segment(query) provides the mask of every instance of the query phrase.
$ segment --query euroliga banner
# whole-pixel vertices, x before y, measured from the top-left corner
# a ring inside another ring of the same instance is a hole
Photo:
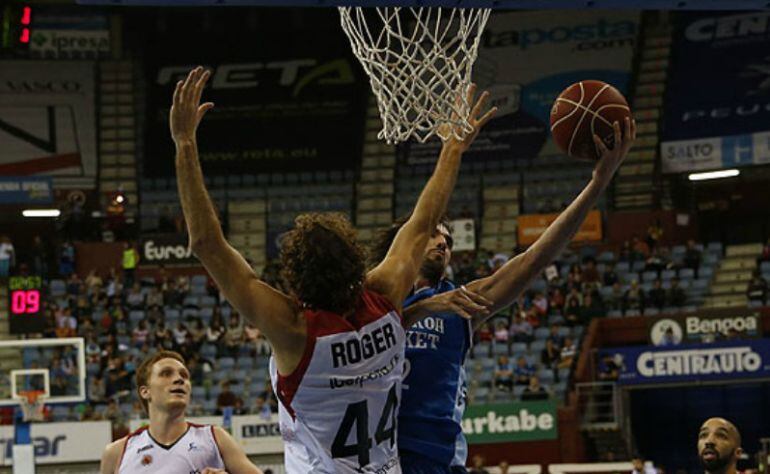
[[[600,359],[611,356],[617,365],[621,368],[618,383],[624,385],[658,384],[715,381],[739,379],[770,378],[770,339],[759,339],[695,345],[656,347],[651,346],[614,348],[600,351]]]
[[[665,112],[661,149],[663,171],[667,173],[754,165],[770,163],[770,56],[766,53],[770,48],[770,12],[759,12],[734,13],[700,12],[684,13],[678,17],[671,55],[671,65],[665,97]]]

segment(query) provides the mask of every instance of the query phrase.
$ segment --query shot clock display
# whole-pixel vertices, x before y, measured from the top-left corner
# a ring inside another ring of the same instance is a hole
[[[9,327],[11,334],[24,334],[32,332],[40,332],[44,329],[43,302],[43,291],[42,278],[38,276],[13,276],[9,278],[9,285],[8,292],[9,298],[8,307],[10,316]]]

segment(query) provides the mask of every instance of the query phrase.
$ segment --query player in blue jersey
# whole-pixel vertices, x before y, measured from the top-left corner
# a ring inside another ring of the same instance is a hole
[[[404,318],[414,324],[407,333],[406,355],[408,364],[404,382],[399,417],[398,445],[404,474],[442,474],[466,472],[467,444],[461,431],[461,422],[466,400],[464,360],[471,344],[472,332],[497,311],[512,304],[523,291],[564,249],[610,182],[635,140],[636,128],[634,120],[626,120],[624,135],[619,124],[614,125],[614,147],[609,150],[597,136],[595,141],[601,157],[595,167],[591,181],[571,204],[528,250],[510,260],[491,276],[474,281],[458,289],[444,277],[451,255],[452,239],[447,224],[440,224],[428,243],[422,267],[412,293],[404,303]],[[375,257],[386,248],[400,227],[400,223],[396,223],[382,235],[374,251]]]

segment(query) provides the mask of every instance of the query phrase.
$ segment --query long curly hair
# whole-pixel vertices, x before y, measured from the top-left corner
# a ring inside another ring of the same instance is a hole
[[[281,241],[281,251],[282,275],[290,289],[306,307],[344,314],[355,308],[362,291],[366,269],[366,250],[356,239],[356,231],[345,215],[337,213],[310,213],[297,216],[294,228],[285,234]]]
[[[398,218],[387,228],[380,229],[377,233],[369,251],[369,267],[374,268],[384,260],[397,234],[411,216],[411,212]],[[451,226],[451,220],[447,215],[443,215],[439,221],[439,225],[443,225],[451,234],[447,236],[450,248],[452,247]]]

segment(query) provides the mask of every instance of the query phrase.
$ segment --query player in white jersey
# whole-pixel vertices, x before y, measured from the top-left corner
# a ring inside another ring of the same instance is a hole
[[[262,472],[249,461],[241,448],[223,428],[207,425],[198,425],[187,422],[185,412],[190,400],[191,388],[190,375],[180,354],[170,351],[161,351],[145,359],[137,370],[137,389],[142,403],[149,416],[149,425],[108,445],[102,456],[100,470],[101,474],[204,474],[224,473],[229,474],[258,474]]]
[[[400,472],[396,446],[397,420],[405,342],[400,310],[422,263],[422,253],[446,207],[457,177],[461,156],[473,140],[479,128],[494,115],[494,109],[481,115],[488,93],[481,96],[468,117],[475,130],[462,141],[452,137],[445,142],[433,175],[428,181],[409,221],[404,224],[383,261],[367,273],[364,247],[356,241],[355,231],[349,221],[339,214],[307,214],[297,217],[294,228],[282,238],[281,261],[288,294],[262,283],[243,257],[227,243],[208,195],[199,163],[196,130],[203,116],[214,104],[199,102],[209,73],[198,67],[176,86],[170,117],[171,132],[176,146],[177,182],[192,249],[234,308],[264,333],[274,349],[271,364],[274,385],[281,405],[281,430],[286,446],[286,466],[288,474],[374,472],[383,474]],[[469,100],[475,101],[475,86],[468,90]]]

